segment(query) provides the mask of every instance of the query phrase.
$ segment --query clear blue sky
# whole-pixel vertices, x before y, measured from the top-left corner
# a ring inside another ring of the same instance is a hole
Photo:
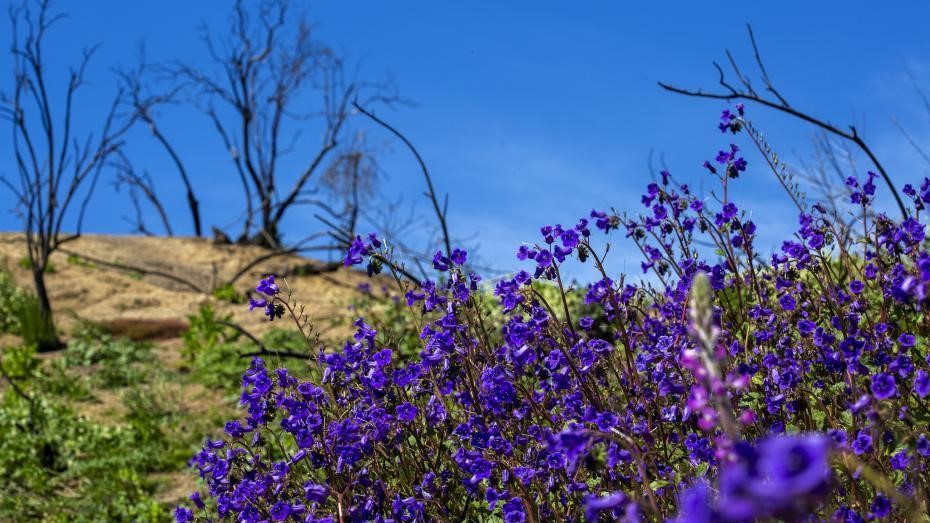
[[[743,24],[752,23],[771,76],[793,104],[840,125],[855,122],[901,184],[926,175],[927,167],[903,140],[892,120],[896,117],[921,143],[930,144],[930,120],[905,73],[906,66],[930,89],[930,42],[926,30],[930,4],[923,2],[880,3],[860,1],[828,2],[682,2],[462,2],[325,0],[306,4],[320,38],[362,61],[363,76],[376,79],[390,73],[403,95],[417,105],[380,113],[411,137],[431,167],[439,190],[450,193],[449,223],[459,237],[474,236],[484,260],[500,268],[515,268],[514,251],[521,241],[537,239],[539,224],[573,221],[593,207],[634,208],[649,177],[647,160],[650,149],[661,154],[676,177],[699,186],[704,175],[699,165],[728,142],[714,128],[722,103],[673,96],[656,87],[657,79],[688,86],[712,86],[717,80],[710,61],[723,59],[723,48],[730,48],[748,68],[751,57]],[[52,66],[75,60],[82,45],[100,44],[78,114],[93,117],[113,91],[112,66],[134,64],[137,43],[146,42],[149,61],[181,59],[195,65],[207,63],[197,30],[201,22],[222,30],[229,10],[228,2],[163,0],[158,2],[90,0],[58,3],[71,14],[54,31],[47,50]],[[198,113],[167,112],[162,126],[178,145],[192,172],[203,206],[206,225],[225,225],[236,217],[242,201],[227,156],[208,123]],[[750,171],[738,184],[737,199],[751,210],[770,244],[793,229],[796,217],[757,158],[749,154]],[[191,233],[178,181],[165,156],[144,133],[135,133],[128,149],[137,165],[152,172],[165,199],[180,233]],[[429,220],[417,167],[404,149],[378,129],[367,128],[373,142],[391,146],[382,156],[386,191],[418,203],[419,213]],[[788,159],[808,156],[813,129],[770,111],[751,107],[751,117]],[[88,232],[120,233],[129,229],[119,216],[132,212],[124,197],[101,185],[85,227]],[[9,193],[0,193],[0,231],[19,228]],[[0,174],[14,175],[8,128],[0,129]],[[286,225],[292,239],[314,225],[309,211],[297,211]],[[9,90],[10,57],[0,55],[1,89]],[[636,271],[635,257],[622,251],[614,261]],[[6,23],[0,37],[9,38]]]

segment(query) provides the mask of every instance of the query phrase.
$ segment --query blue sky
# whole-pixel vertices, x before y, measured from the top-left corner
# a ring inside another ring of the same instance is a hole
[[[517,267],[512,254],[521,241],[536,240],[540,224],[573,222],[592,208],[634,209],[650,175],[646,164],[651,149],[677,177],[698,187],[709,182],[699,165],[729,142],[714,129],[722,103],[678,97],[656,87],[658,79],[690,87],[712,87],[717,80],[710,61],[721,60],[727,47],[749,68],[751,57],[744,25],[752,23],[771,76],[792,104],[839,125],[855,123],[900,184],[926,176],[928,168],[905,142],[893,122],[896,118],[921,143],[930,144],[930,118],[906,75],[906,66],[930,91],[930,40],[925,35],[930,3],[904,2],[879,9],[877,2],[781,2],[776,9],[762,2],[461,2],[325,0],[304,4],[317,28],[317,36],[360,62],[364,78],[391,77],[413,106],[378,112],[412,139],[433,171],[438,190],[450,193],[449,220],[455,234],[479,245],[485,262],[504,269]],[[47,51],[52,68],[76,60],[81,45],[100,44],[78,112],[82,126],[92,122],[114,90],[113,66],[133,66],[138,43],[145,41],[149,61],[180,59],[194,65],[207,65],[197,29],[201,22],[220,30],[225,28],[229,2],[87,0],[58,4],[71,15],[54,29]],[[242,202],[228,158],[206,119],[194,112],[168,111],[163,114],[162,129],[174,140],[193,174],[207,224],[226,225],[237,217]],[[770,246],[790,232],[797,217],[758,158],[748,154],[751,169],[738,183],[734,197],[753,214]],[[417,167],[406,151],[382,131],[368,125],[366,135],[382,149],[384,197],[404,196],[426,220],[430,217]],[[141,132],[132,134],[127,149],[136,165],[152,172],[180,233],[191,233],[176,173],[151,139]],[[788,160],[808,157],[813,129],[774,112],[750,106],[750,116]],[[132,213],[124,197],[107,184],[100,186],[84,228],[90,232],[121,233],[131,228],[119,216]],[[285,230],[294,239],[315,225],[310,211],[296,210]],[[19,228],[9,193],[0,193],[0,231]],[[7,127],[0,129],[0,174],[15,175]],[[617,270],[639,270],[632,251],[622,241],[613,261]],[[0,55],[0,89],[9,91],[10,58]],[[301,158],[290,158],[285,165],[299,166]]]

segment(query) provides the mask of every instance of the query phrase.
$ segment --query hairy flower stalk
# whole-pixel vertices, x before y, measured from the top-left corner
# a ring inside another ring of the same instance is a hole
[[[695,377],[699,379],[709,397],[714,405],[722,427],[732,443],[740,440],[740,431],[731,402],[727,394],[722,376],[722,362],[715,353],[718,331],[713,319],[713,288],[707,274],[701,271],[696,273],[692,278],[690,290],[689,311],[690,327],[698,345],[698,353],[704,372],[697,372]]]

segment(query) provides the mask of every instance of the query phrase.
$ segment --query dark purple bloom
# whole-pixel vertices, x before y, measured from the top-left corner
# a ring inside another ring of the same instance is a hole
[[[306,500],[315,503],[324,503],[329,496],[330,492],[329,487],[311,482],[307,482],[303,487]]]
[[[880,373],[872,376],[871,385],[872,392],[875,397],[882,400],[896,396],[896,383],[893,375],[884,373]]]
[[[930,395],[930,374],[924,370],[919,370],[915,373],[913,388],[914,386],[914,391],[920,398],[924,398]]]
[[[453,263],[460,266],[465,264],[467,259],[467,251],[457,248],[452,251],[450,258]]]
[[[267,306],[267,300],[261,298],[257,299],[251,298],[249,300],[249,310],[250,312],[257,308],[263,308]]]
[[[433,261],[433,266],[436,270],[441,271],[448,271],[452,262],[450,259],[443,255],[442,251],[438,251],[434,254]]]
[[[902,450],[891,457],[891,463],[892,469],[897,470],[906,470],[910,463],[910,459],[906,450]]]
[[[408,402],[406,402],[397,406],[396,410],[398,419],[407,422],[413,421],[416,418],[418,411],[417,407]]]
[[[290,506],[286,503],[282,501],[279,501],[272,506],[270,512],[273,521],[283,521],[287,519],[290,514]]]
[[[757,474],[761,477],[762,481],[753,487],[758,489],[757,494],[778,505],[792,504],[799,498],[818,493],[827,485],[831,475],[828,459],[829,449],[828,439],[819,435],[792,436],[772,437],[758,446]]]
[[[854,280],[849,284],[850,291],[856,294],[861,293],[864,289],[864,283],[859,280]]]
[[[552,261],[552,257],[551,253],[547,250],[543,250],[538,253],[536,257],[536,261],[539,267],[546,267],[550,266]]]
[[[852,446],[854,453],[858,455],[867,454],[871,452],[873,448],[872,445],[872,437],[867,431],[861,430],[853,441]]]
[[[875,517],[882,518],[889,514],[891,507],[890,500],[880,493],[875,496],[870,508]]]
[[[194,520],[194,516],[193,512],[189,508],[179,506],[175,508],[175,519],[177,523],[188,523]]]
[[[275,276],[272,274],[266,278],[259,281],[261,282],[256,286],[255,290],[260,293],[262,293],[270,297],[277,295],[281,291],[275,282]]]
[[[710,504],[710,493],[707,484],[699,480],[696,484],[690,487],[683,492],[679,501],[679,513],[674,523],[711,523],[716,520],[714,512]]]
[[[622,492],[618,491],[605,496],[591,495],[584,496],[584,507],[585,519],[590,522],[597,522],[601,512],[610,511],[615,511],[622,508],[626,504],[628,500],[627,496]],[[614,516],[612,520],[617,519]]]

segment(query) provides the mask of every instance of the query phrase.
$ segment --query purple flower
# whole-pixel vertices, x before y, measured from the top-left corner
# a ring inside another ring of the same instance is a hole
[[[564,231],[560,237],[562,243],[564,247],[571,249],[577,246],[579,241],[579,237],[577,232],[573,229],[569,229]]]
[[[460,266],[465,264],[467,259],[467,252],[461,249],[455,248],[452,252],[450,258],[453,263]]]
[[[188,523],[194,520],[194,516],[193,512],[189,508],[179,506],[175,508],[175,519],[177,523]]]
[[[724,466],[720,476],[720,493],[716,510],[720,512],[724,520],[732,521],[753,520],[775,516],[786,517],[803,514],[820,503],[826,493],[831,474],[828,460],[829,450],[829,439],[820,435],[793,435],[789,436],[772,436],[753,449],[744,445],[736,451],[740,458],[735,462]]]
[[[290,514],[290,506],[286,503],[282,501],[279,501],[272,506],[270,512],[273,521],[283,521],[287,519]]]
[[[615,511],[622,508],[626,504],[628,500],[627,496],[622,492],[618,491],[605,496],[591,495],[584,496],[584,506],[585,520],[592,522],[597,522],[601,512],[610,511]],[[615,520],[616,516],[610,519]]]
[[[915,444],[915,448],[917,453],[924,457],[930,457],[930,440],[922,433],[918,438]]]
[[[280,291],[279,287],[275,284],[275,277],[273,274],[264,279],[261,279],[259,283],[255,289],[257,292],[262,293],[270,297],[277,295]]]
[[[707,484],[699,480],[696,484],[690,487],[683,492],[680,498],[679,505],[679,512],[674,523],[711,523],[717,520],[709,501],[710,493]]]
[[[546,267],[550,266],[552,261],[552,257],[551,253],[547,250],[540,250],[536,257],[536,261],[539,267]]]
[[[873,448],[871,435],[866,430],[861,430],[853,441],[852,446],[854,453],[858,455],[867,454],[871,452]]]
[[[880,373],[872,376],[871,383],[872,392],[875,397],[881,400],[887,399],[896,396],[896,382],[893,375],[884,373]]]
[[[859,280],[853,280],[849,285],[850,291],[855,294],[859,294],[863,291],[865,286],[863,282]]]
[[[452,262],[450,259],[443,255],[442,251],[438,251],[434,254],[433,261],[433,266],[436,270],[441,271],[448,271]]]
[[[418,411],[417,407],[408,402],[404,402],[396,407],[397,419],[407,422],[413,421],[416,418]]]
[[[329,487],[311,482],[307,482],[303,487],[304,493],[306,500],[315,503],[324,503],[329,496],[330,492]]]
[[[897,470],[906,470],[910,463],[910,459],[906,450],[902,450],[891,457],[891,463],[892,469]]]
[[[913,387],[915,392],[920,398],[924,398],[930,395],[930,375],[924,370],[918,370],[915,375]]]
[[[875,496],[870,508],[873,515],[878,518],[882,518],[889,514],[891,507],[890,500],[880,493]]]
[[[763,480],[754,486],[759,489],[757,494],[779,505],[792,504],[796,498],[807,496],[819,492],[826,487],[831,475],[828,459],[829,449],[829,439],[819,435],[773,437],[760,444],[758,449],[759,457],[756,463],[757,473]]]
[[[249,310],[250,312],[257,308],[263,308],[267,306],[267,300],[261,298],[257,299],[249,298]]]
[[[904,347],[913,347],[916,343],[916,338],[913,334],[907,333],[901,333],[898,338],[898,342]]]

